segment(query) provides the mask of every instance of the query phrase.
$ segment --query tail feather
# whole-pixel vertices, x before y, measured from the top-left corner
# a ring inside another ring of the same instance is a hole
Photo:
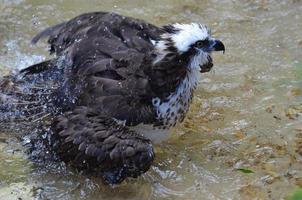
[[[51,116],[59,112],[59,106],[55,106],[58,94],[58,90],[64,82],[64,77],[63,68],[58,67],[56,58],[27,67],[19,72],[21,73],[0,78],[0,130],[4,126],[10,127],[11,123],[14,127],[15,122],[21,123],[27,123],[31,125],[32,122],[39,122],[50,116]]]
[[[21,79],[20,80],[16,77],[10,77],[4,77],[3,80],[0,80],[0,129],[1,129],[13,126],[17,122],[28,123],[38,122],[43,120],[47,117],[51,116],[53,112],[50,99],[53,92],[58,86],[54,85],[54,82],[49,81],[41,82],[36,80],[32,81],[27,76],[27,80]],[[35,73],[30,70],[26,73]]]
[[[31,66],[21,70],[20,73],[25,74],[23,75],[35,74],[40,73],[49,69],[55,66],[53,60],[48,60],[37,64],[35,64]]]
[[[32,44],[36,44],[40,39],[48,37],[52,35],[63,27],[66,23],[67,22],[62,22],[64,23],[61,23],[57,25],[50,27],[44,30],[39,33],[33,38],[31,42]]]

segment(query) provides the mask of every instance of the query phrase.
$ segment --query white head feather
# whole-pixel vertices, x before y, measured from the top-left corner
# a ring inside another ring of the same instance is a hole
[[[177,49],[178,53],[184,53],[191,47],[189,46],[200,40],[205,40],[205,39],[210,37],[210,30],[204,25],[197,23],[185,24],[181,24],[177,23],[172,25],[171,25],[175,31],[176,32],[168,32],[164,33],[161,35],[161,39],[155,43],[155,47],[157,51],[158,55],[154,63],[155,64],[163,59],[169,52],[170,54],[169,47],[170,46],[172,41],[172,45]],[[201,52],[200,51],[199,56],[206,58],[206,53]],[[203,56],[200,55],[203,54]]]
[[[209,30],[206,26],[199,24],[195,23],[187,24],[178,24],[178,23],[173,25],[173,26],[180,31],[175,34],[171,35],[171,38],[179,52],[186,52],[189,48],[191,44],[193,44],[199,40],[203,40],[209,37]]]
[[[199,40],[203,40],[209,37],[210,37],[210,30],[205,26],[201,24],[196,23],[186,24],[181,24],[177,23],[172,25],[172,26],[176,31],[172,33],[165,33],[161,35],[162,39],[157,42],[156,45],[157,50],[161,52],[167,51],[167,50],[169,39],[175,44],[173,44],[177,49],[180,53],[184,52],[188,50],[191,44],[193,44],[197,41]]]

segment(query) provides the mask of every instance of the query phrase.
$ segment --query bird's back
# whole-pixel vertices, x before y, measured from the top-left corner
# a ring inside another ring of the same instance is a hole
[[[50,46],[50,53],[57,54],[55,58],[51,60],[31,66],[21,71],[25,78],[30,80],[35,79],[40,85],[45,84],[49,84],[48,80],[51,76],[55,80],[57,89],[52,91],[48,100],[41,103],[48,107],[52,107],[55,112],[72,110],[76,106],[88,106],[101,111],[108,116],[127,121],[130,124],[137,124],[144,121],[146,122],[153,121],[155,117],[151,105],[152,97],[155,95],[146,72],[152,67],[152,63],[154,47],[153,41],[157,40],[162,29],[134,18],[126,17],[114,13],[96,12],[81,15],[71,20],[46,29],[33,38],[32,42],[35,43],[42,38],[48,38],[48,42]]]

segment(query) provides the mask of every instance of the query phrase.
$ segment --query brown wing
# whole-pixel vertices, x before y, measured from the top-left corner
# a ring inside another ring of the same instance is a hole
[[[69,163],[82,170],[86,170],[102,175],[107,182],[111,184],[119,183],[127,177],[136,177],[148,170],[154,158],[153,149],[149,140],[119,124],[115,121],[106,117],[101,114],[91,110],[86,107],[78,107],[78,108],[59,117],[55,121],[53,125],[54,139],[53,147],[62,160]]]
[[[76,17],[75,18],[49,28],[43,31],[33,38],[32,42],[35,43],[42,38],[49,37],[48,43],[51,45],[51,52],[59,55],[73,45],[82,40],[94,38],[98,35],[104,37],[111,38],[114,40],[120,40],[129,48],[133,48],[138,50],[142,50],[145,48],[152,48],[150,39],[154,40],[158,39],[161,30],[157,27],[141,20],[123,16],[115,13],[99,12],[95,12],[91,13],[86,13]],[[110,45],[105,47],[110,49]]]
[[[35,37],[33,41],[35,42],[44,37],[49,37],[48,41],[51,46],[51,52],[55,52],[58,56],[56,67],[41,65],[37,65],[24,70],[23,72],[29,75],[36,73],[42,73],[41,69],[45,71],[53,71],[53,69],[65,68],[64,75],[65,79],[61,86],[54,94],[52,100],[52,105],[59,107],[64,111],[75,108],[73,106],[88,106],[100,110],[109,117],[114,117],[121,120],[126,120],[128,124],[148,123],[155,120],[155,114],[152,108],[151,100],[154,96],[154,92],[150,86],[150,78],[145,72],[149,70],[152,66],[152,52],[154,47],[151,41],[159,36],[161,30],[155,26],[133,18],[121,16],[114,13],[95,12],[81,15],[71,20],[47,29]]]

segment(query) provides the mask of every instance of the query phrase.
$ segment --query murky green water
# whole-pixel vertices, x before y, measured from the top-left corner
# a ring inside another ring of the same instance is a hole
[[[214,71],[204,75],[197,92],[194,104],[185,122],[175,130],[171,139],[156,147],[157,155],[154,166],[147,174],[136,180],[129,180],[121,185],[111,188],[102,184],[98,178],[88,177],[71,170],[59,167],[55,164],[44,165],[33,164],[27,160],[24,149],[14,134],[0,134],[0,199],[85,199],[89,200],[98,199],[114,200],[127,199],[283,199],[296,187],[302,186],[302,48],[302,1],[296,0],[283,1],[279,0],[240,1],[226,0],[160,0],[148,1],[130,0],[126,1],[96,0],[60,0],[56,1],[44,0],[0,0],[0,73],[4,74],[11,70],[23,67],[47,58],[46,44],[40,43],[36,46],[31,46],[29,41],[36,33],[46,27],[70,18],[84,12],[100,10],[111,11],[144,19],[159,25],[174,22],[189,22],[194,21],[206,23],[212,28],[214,35],[225,43],[227,50],[225,55],[215,55],[214,60],[216,65]],[[239,168],[249,169],[254,173],[243,173]]]

